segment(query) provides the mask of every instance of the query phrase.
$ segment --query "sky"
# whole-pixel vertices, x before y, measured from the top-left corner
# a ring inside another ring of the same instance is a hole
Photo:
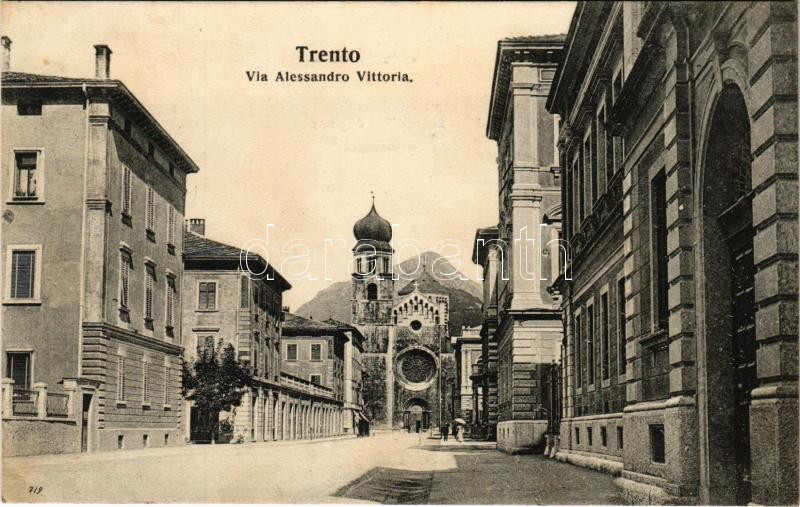
[[[496,224],[498,218],[496,144],[485,136],[497,41],[510,36],[566,33],[575,3],[367,3],[363,4],[211,3],[1,3],[2,32],[12,39],[11,70],[74,77],[94,77],[94,44],[108,44],[112,50],[111,78],[122,80],[201,169],[188,177],[186,217],[205,218],[207,237],[237,246],[268,240],[270,262],[292,281],[293,288],[284,295],[284,302],[294,309],[332,282],[349,280],[353,224],[369,211],[373,192],[378,213],[396,225],[394,243],[402,260],[418,251],[439,250],[466,276],[476,280],[480,272],[470,261],[475,229]],[[357,63],[299,62],[297,45],[322,50],[357,50],[361,56]],[[347,83],[298,83],[273,81],[277,72],[350,74]],[[411,83],[359,83],[356,71],[408,73]],[[267,73],[269,82],[249,82],[246,71]]]

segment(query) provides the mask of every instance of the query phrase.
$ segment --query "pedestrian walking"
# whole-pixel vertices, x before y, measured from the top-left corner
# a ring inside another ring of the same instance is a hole
[[[441,435],[444,442],[448,442],[449,429],[449,425],[445,423],[440,428]]]

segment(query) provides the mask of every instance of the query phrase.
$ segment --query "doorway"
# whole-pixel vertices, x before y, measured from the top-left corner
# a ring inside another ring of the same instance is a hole
[[[403,424],[408,432],[422,432],[427,430],[430,426],[430,411],[427,403],[423,400],[415,398],[407,402],[403,414]]]
[[[747,504],[751,497],[750,393],[757,385],[756,360],[756,338],[753,242],[754,235],[752,205],[750,123],[744,98],[738,87],[727,84],[718,99],[709,128],[702,177],[702,250],[703,276],[701,280],[704,304],[703,321],[706,363],[706,430],[709,502],[719,504]]]
[[[82,397],[81,426],[81,452],[88,452],[90,443],[90,423],[92,399],[93,398],[92,394],[83,394]]]

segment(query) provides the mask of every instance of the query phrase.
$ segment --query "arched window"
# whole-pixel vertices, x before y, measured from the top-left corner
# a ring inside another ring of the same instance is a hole
[[[370,300],[376,300],[378,297],[378,292],[377,285],[373,283],[372,283],[367,286],[367,299]]]

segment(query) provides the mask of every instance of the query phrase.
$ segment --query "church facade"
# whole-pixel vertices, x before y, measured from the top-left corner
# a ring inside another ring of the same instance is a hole
[[[354,234],[357,241],[353,249],[355,269],[352,275],[352,323],[365,337],[363,360],[365,410],[375,429],[403,429],[409,431],[423,431],[451,418],[447,404],[453,386],[446,380],[453,377],[453,357],[448,330],[449,312],[449,293],[423,265],[418,268],[419,276],[410,281],[402,279],[393,272],[392,228],[390,223],[378,215],[373,204],[369,213],[354,225]]]

